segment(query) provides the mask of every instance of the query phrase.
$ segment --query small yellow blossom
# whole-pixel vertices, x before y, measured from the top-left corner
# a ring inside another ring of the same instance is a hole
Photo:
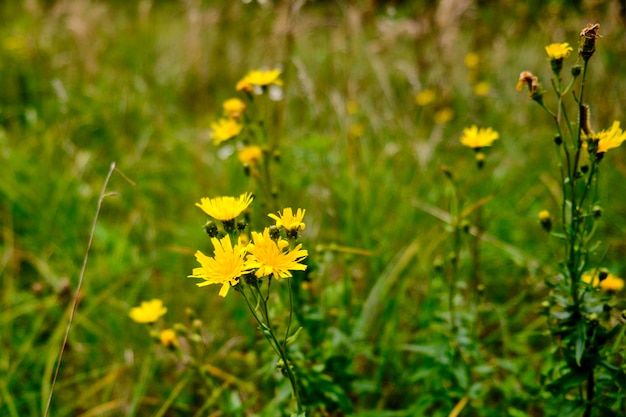
[[[357,114],[358,113],[360,109],[360,105],[357,101],[351,100],[349,100],[346,104],[346,109],[348,114],[353,115]]]
[[[237,90],[241,90],[250,91],[252,86],[266,87],[272,84],[280,86],[283,84],[279,77],[282,72],[278,69],[274,69],[270,70],[253,70],[247,73],[243,79],[237,84]]]
[[[436,93],[431,89],[425,89],[418,93],[415,97],[415,101],[418,106],[422,106],[423,107],[428,105],[434,101],[436,97]]]
[[[294,214],[292,209],[293,208],[289,207],[284,209],[282,214],[278,212],[279,216],[271,213],[267,215],[276,221],[276,227],[281,228],[281,227],[288,231],[303,231],[306,226],[304,222],[302,222],[306,210],[298,208],[295,215]]]
[[[557,60],[562,59],[568,57],[570,53],[573,49],[566,41],[565,43],[553,43],[545,47],[546,52],[549,58],[553,60]]]
[[[585,139],[598,140],[597,149],[597,153],[600,154],[605,152],[611,149],[619,147],[626,139],[626,132],[622,131],[619,121],[614,121],[611,128],[603,130],[597,133],[589,135],[584,135]]]
[[[223,284],[219,294],[221,297],[225,297],[229,291],[231,287],[237,284],[240,277],[244,274],[248,273],[251,269],[245,260],[246,248],[240,244],[232,245],[229,235],[225,235],[220,241],[216,238],[211,238],[214,248],[214,256],[210,257],[199,251],[196,252],[195,257],[202,267],[194,268],[190,278],[201,278],[205,280],[195,285],[200,287],[212,284]]]
[[[480,62],[480,58],[479,58],[478,54],[477,54],[473,52],[470,52],[465,55],[464,62],[467,68],[470,69],[476,69],[478,66]]]
[[[538,217],[540,221],[545,221],[550,219],[551,217],[551,215],[549,211],[547,210],[543,210],[539,212]]]
[[[356,124],[352,124],[349,128],[348,135],[353,138],[357,138],[362,137],[365,131],[365,127],[362,124],[358,123],[354,123]]]
[[[224,221],[229,221],[234,219],[240,215],[252,202],[253,198],[251,193],[245,193],[237,198],[228,196],[224,197],[208,198],[201,198],[201,202],[194,204],[199,207],[208,215],[217,220]]]
[[[179,343],[176,337],[176,332],[172,329],[166,329],[161,331],[160,335],[160,339],[161,343],[164,347],[178,347]]]
[[[253,145],[243,147],[238,153],[238,157],[241,163],[245,166],[254,166],[258,164],[263,158],[263,151],[259,146]]]
[[[211,131],[210,136],[213,139],[214,145],[218,145],[238,135],[243,129],[243,125],[237,122],[235,119],[225,118],[211,124],[212,133]]]
[[[231,98],[224,101],[222,106],[225,113],[229,118],[235,119],[239,118],[246,108],[246,104],[242,100],[238,98]]]
[[[491,87],[490,83],[486,81],[483,81],[476,84],[473,89],[475,94],[476,95],[480,97],[484,97],[488,95],[491,91]]]
[[[132,308],[129,313],[130,318],[134,321],[138,323],[154,323],[162,316],[167,313],[167,308],[163,306],[162,300],[158,299],[154,299],[150,301],[143,301],[140,306]]]
[[[613,274],[609,273],[607,275],[601,282],[597,273],[584,272],[581,278],[584,283],[591,284],[595,289],[599,286],[602,290],[607,291],[620,291],[624,288],[625,284],[624,280],[620,278]]]
[[[454,118],[454,110],[449,107],[444,107],[435,113],[434,118],[434,120],[435,124],[440,125],[444,124],[450,121]]]
[[[293,249],[287,250],[288,243],[281,239],[275,241],[270,237],[269,228],[265,228],[262,234],[257,232],[252,232],[253,243],[248,246],[248,267],[257,269],[255,275],[259,278],[272,275],[276,278],[288,278],[293,276],[290,271],[297,270],[306,270],[306,265],[299,263],[308,256],[308,251],[300,249],[303,245],[299,244]]]
[[[478,128],[475,124],[471,128],[464,128],[463,135],[460,140],[463,145],[476,149],[487,147],[491,146],[493,142],[499,138],[499,134],[491,128]]]

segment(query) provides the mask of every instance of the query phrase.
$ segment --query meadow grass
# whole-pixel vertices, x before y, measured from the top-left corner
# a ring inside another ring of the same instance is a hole
[[[102,185],[113,161],[116,165],[96,228],[77,309],[49,411],[50,416],[290,415],[290,387],[238,293],[221,299],[213,286],[198,289],[188,276],[195,266],[194,251],[212,251],[203,227],[206,217],[194,204],[204,197],[243,194],[251,184],[235,155],[211,144],[209,124],[221,116],[223,100],[237,95],[234,86],[250,69],[282,67],[285,99],[272,105],[271,134],[281,137],[277,206],[306,208],[306,228],[300,240],[309,252],[307,274],[294,274],[295,319],[304,329],[292,350],[311,416],[525,416],[582,415],[582,411],[555,406],[545,388],[550,370],[559,362],[540,306],[550,293],[543,280],[558,273],[558,245],[548,239],[536,216],[543,209],[559,213],[561,187],[550,118],[515,87],[520,71],[531,70],[548,89],[551,72],[543,47],[552,42],[568,42],[576,48],[579,32],[586,24],[600,22],[602,35],[587,78],[592,127],[599,130],[624,117],[626,106],[625,15],[618,2],[426,2],[399,2],[395,7],[366,2],[282,2],[274,4],[188,1],[97,2],[93,1],[2,2],[0,10],[0,269],[2,280],[0,320],[0,416],[43,416]],[[596,261],[620,277],[626,276],[626,165],[622,147],[606,154],[598,181],[603,215],[597,231],[602,247]],[[162,299],[169,310],[162,320],[179,331],[180,351],[166,349],[127,314],[131,308],[153,298]],[[474,152],[458,143],[464,128],[474,124],[498,130],[500,138],[486,153],[485,167],[477,171]],[[622,330],[614,339],[614,365],[624,371],[623,291],[614,295],[613,320],[621,320]],[[626,415],[625,381],[612,400],[602,415]],[[414,96],[428,88],[436,92],[433,102],[418,106]],[[477,55],[479,64],[473,71],[463,61],[469,52]],[[462,217],[469,219],[468,232],[455,235]],[[485,96],[473,89],[480,80],[490,83]],[[457,270],[450,271],[452,253]]]

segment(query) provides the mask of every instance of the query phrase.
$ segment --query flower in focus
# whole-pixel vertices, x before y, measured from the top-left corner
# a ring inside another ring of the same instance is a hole
[[[435,100],[436,96],[435,92],[431,89],[425,89],[418,93],[415,97],[415,101],[418,106],[426,106],[431,103]]]
[[[259,146],[253,145],[243,147],[238,153],[238,157],[241,163],[245,166],[254,166],[258,164],[262,160],[263,156],[262,150]]]
[[[140,306],[132,308],[129,313],[130,318],[134,321],[138,323],[154,323],[162,316],[167,313],[167,308],[163,306],[162,300],[158,299],[154,299],[150,301],[143,301]]]
[[[602,273],[604,272],[596,273],[586,272],[581,276],[581,280],[586,283],[592,285],[592,287],[596,288],[599,286],[602,290],[607,291],[620,291],[624,288],[625,284],[624,280],[610,273]],[[603,275],[604,277],[601,281],[599,275]]]
[[[244,77],[237,85],[237,90],[251,91],[254,86],[264,87],[268,86],[272,84],[280,86],[283,84],[279,77],[281,72],[279,69],[274,69],[270,70],[253,70],[247,73]]]
[[[450,121],[454,118],[454,110],[449,107],[444,107],[435,113],[434,118],[435,124],[440,125],[444,124]]]
[[[218,145],[238,135],[243,130],[243,125],[237,122],[235,119],[225,118],[211,124],[212,133],[211,131],[210,136],[213,139],[214,145]]]
[[[475,94],[476,95],[480,97],[484,97],[488,95],[490,92],[491,88],[490,83],[486,81],[483,81],[476,84],[473,89]]]
[[[241,99],[237,98],[232,98],[224,101],[222,106],[225,113],[229,118],[234,119],[239,118],[244,111],[246,107],[245,103]]]
[[[160,335],[159,335],[161,343],[164,347],[178,347],[179,343],[176,337],[176,334],[174,330],[170,329],[166,329],[161,331]]]
[[[545,51],[550,59],[555,60],[562,59],[568,57],[570,53],[573,49],[566,41],[565,43],[553,43],[545,47]]]
[[[585,135],[585,139],[590,140],[597,140],[597,153],[600,154],[605,152],[611,149],[619,147],[626,139],[626,132],[622,131],[619,121],[614,121],[611,128],[603,130],[597,133],[589,135]]]
[[[229,234],[220,239],[211,238],[214,248],[214,256],[210,257],[198,250],[195,255],[197,260],[202,266],[194,269],[190,278],[201,278],[205,280],[195,285],[200,287],[212,284],[222,284],[219,294],[221,297],[225,297],[232,286],[237,284],[240,276],[251,271],[245,260],[246,248],[240,244],[232,245]]]
[[[276,221],[276,228],[283,228],[288,231],[295,231],[295,232],[304,230],[306,226],[302,221],[305,214],[305,210],[298,208],[295,215],[294,215],[291,207],[289,207],[284,209],[282,214],[278,212],[279,216],[271,213],[267,215]]]
[[[231,221],[237,217],[249,206],[253,199],[252,194],[250,193],[245,193],[237,198],[228,196],[224,197],[208,198],[201,198],[201,202],[194,204],[199,207],[209,216],[221,221]]]
[[[262,234],[257,232],[252,232],[253,243],[248,246],[248,266],[251,268],[257,268],[255,275],[259,278],[266,276],[272,275],[276,278],[287,278],[292,277],[291,270],[306,270],[306,265],[299,263],[308,256],[308,251],[301,249],[301,243],[291,250],[287,250],[288,242],[282,239],[274,240],[270,237],[269,228],[265,228]]]
[[[491,146],[493,142],[499,138],[499,134],[491,128],[479,128],[474,124],[471,128],[464,128],[463,135],[460,140],[463,145],[476,149],[478,149]]]

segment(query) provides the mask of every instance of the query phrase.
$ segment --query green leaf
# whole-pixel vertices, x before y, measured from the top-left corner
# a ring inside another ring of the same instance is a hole
[[[581,361],[584,351],[586,339],[585,322],[581,319],[577,324],[576,338],[575,353],[575,357],[576,363],[579,367],[581,365]]]
[[[301,327],[299,327],[295,333],[287,338],[286,341],[287,345],[291,345],[296,342],[300,333],[303,328]]]

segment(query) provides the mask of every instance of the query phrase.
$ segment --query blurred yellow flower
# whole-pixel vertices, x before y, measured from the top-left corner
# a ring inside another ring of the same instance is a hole
[[[248,273],[251,269],[245,260],[246,250],[245,246],[238,244],[232,246],[230,236],[226,235],[221,239],[211,238],[214,248],[214,256],[210,257],[204,254],[200,250],[196,252],[195,257],[202,267],[194,268],[190,278],[201,278],[205,280],[195,285],[200,287],[212,284],[222,284],[219,295],[225,298],[231,287],[237,284],[240,277],[244,274]]]
[[[235,119],[239,118],[246,108],[246,104],[242,100],[238,98],[231,98],[224,101],[222,106],[225,113],[229,118],[233,118]]]
[[[358,113],[360,109],[360,105],[357,101],[351,100],[349,100],[346,104],[346,109],[348,114],[353,115],[357,114]]]
[[[478,128],[475,124],[469,128],[464,128],[463,135],[460,140],[463,145],[476,149],[491,146],[493,142],[499,138],[499,134],[491,128]]]
[[[166,329],[160,332],[160,338],[161,344],[165,347],[178,347],[179,343],[176,337],[176,332],[172,329]]]
[[[265,228],[262,234],[257,232],[252,232],[252,237],[253,243],[248,246],[248,266],[251,268],[257,268],[255,275],[259,278],[272,275],[276,278],[287,278],[292,277],[290,270],[306,270],[306,265],[299,263],[308,256],[308,251],[301,249],[301,243],[291,250],[286,250],[288,243],[281,239],[275,241],[270,237],[269,228]]]
[[[263,151],[259,146],[253,145],[243,147],[238,153],[238,157],[241,163],[245,166],[254,166],[258,164],[263,158]]]
[[[257,86],[264,87],[272,84],[280,86],[283,84],[279,77],[282,71],[278,69],[273,69],[271,70],[253,70],[248,72],[244,77],[237,85],[237,90],[246,90],[246,87],[253,86]]]
[[[545,221],[550,219],[551,217],[551,215],[549,211],[547,210],[543,210],[538,213],[538,217],[540,221]]]
[[[225,118],[211,124],[211,130],[210,136],[216,146],[238,135],[242,130],[244,126],[236,121],[235,119]]]
[[[284,209],[282,214],[278,212],[279,216],[271,213],[267,215],[276,221],[276,227],[281,228],[281,227],[288,231],[303,231],[306,226],[302,221],[305,214],[305,210],[298,208],[295,215],[294,214],[292,209],[293,208],[289,207]]]
[[[436,97],[436,93],[431,89],[425,89],[418,93],[415,97],[415,101],[418,106],[426,106],[434,101]]]
[[[158,299],[154,299],[150,301],[145,301],[141,302],[140,306],[131,308],[129,313],[129,317],[134,321],[138,323],[154,323],[162,316],[167,313],[167,308],[163,306],[162,300]]]
[[[435,124],[439,125],[444,124],[450,121],[454,118],[454,110],[448,107],[444,107],[435,113],[434,118],[434,120]]]
[[[473,89],[475,94],[476,95],[480,97],[484,97],[488,95],[491,91],[491,87],[490,83],[486,81],[483,81],[476,84]]]
[[[476,69],[480,62],[479,55],[473,52],[470,52],[465,55],[464,62],[467,68],[470,69]]]
[[[626,139],[626,132],[622,131],[619,121],[614,121],[611,128],[603,130],[597,133],[591,135],[592,138],[598,140],[598,147],[597,152],[598,154],[603,153],[611,149],[619,147]]]
[[[565,43],[553,43],[545,47],[546,52],[549,58],[555,60],[562,59],[568,57],[570,53],[573,49],[566,41]]]
[[[234,219],[240,215],[252,202],[253,198],[251,193],[245,193],[237,198],[228,196],[224,197],[208,198],[201,198],[201,202],[194,204],[199,207],[209,216],[221,221],[229,221]]]
[[[620,278],[613,274],[609,273],[607,275],[601,282],[598,273],[585,272],[581,277],[581,280],[586,283],[592,285],[595,289],[599,286],[602,290],[607,291],[620,291],[624,288],[625,284],[624,280]]]
[[[348,134],[350,137],[355,138],[361,137],[364,133],[365,129],[363,125],[359,123],[354,123],[356,124],[351,125],[349,129]]]

